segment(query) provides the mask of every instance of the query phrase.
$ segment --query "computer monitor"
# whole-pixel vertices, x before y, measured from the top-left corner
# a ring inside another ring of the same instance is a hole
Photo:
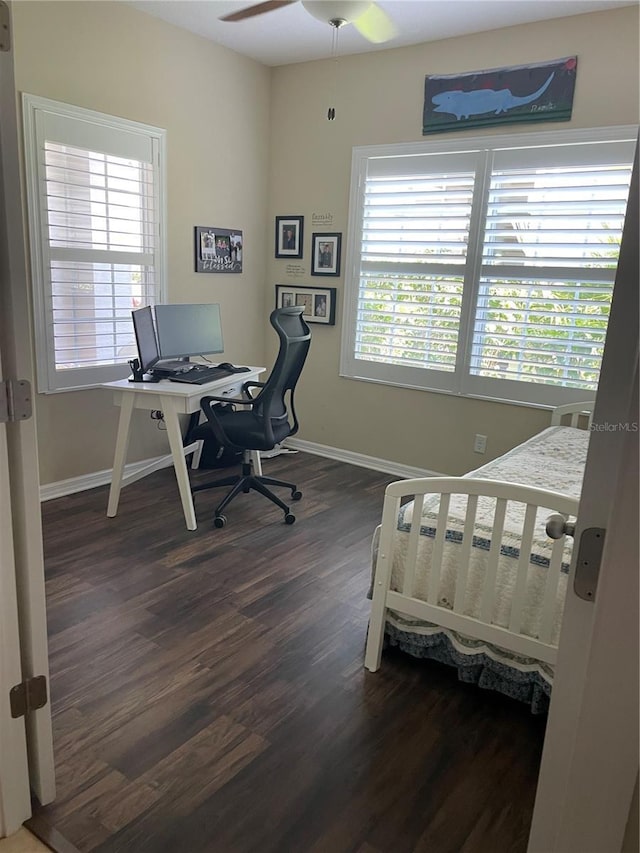
[[[160,359],[152,311],[150,305],[132,312],[132,316],[138,352],[142,373],[147,373]]]
[[[164,304],[155,306],[155,317],[159,352],[161,360],[213,353],[221,353],[224,349],[219,304],[214,303],[206,304]]]

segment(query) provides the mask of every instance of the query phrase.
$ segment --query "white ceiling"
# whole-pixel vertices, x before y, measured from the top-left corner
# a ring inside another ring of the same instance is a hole
[[[233,23],[219,21],[221,16],[253,5],[251,0],[134,0],[131,4],[136,8],[270,66],[331,57],[332,29],[307,13],[300,2],[242,21]],[[398,29],[398,36],[383,45],[369,44],[352,25],[345,26],[339,32],[338,47],[339,56],[410,45],[521,24],[638,4],[639,0],[381,0],[377,3],[392,17]],[[335,0],[337,10],[340,0]]]

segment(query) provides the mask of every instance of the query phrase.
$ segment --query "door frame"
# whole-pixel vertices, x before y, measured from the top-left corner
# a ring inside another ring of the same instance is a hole
[[[616,853],[621,850],[638,774],[638,356],[638,235],[640,228],[638,209],[638,150],[636,154],[594,416],[577,525],[570,583],[574,576],[580,538],[584,530],[595,526],[607,529],[595,599],[590,602],[576,596],[571,582],[567,594],[556,670],[528,849],[529,853]]]
[[[4,379],[27,380],[33,385],[33,348],[30,317],[23,196],[20,178],[18,115],[12,41],[11,4],[2,2],[9,16],[8,36],[10,48],[0,52],[0,273],[2,283],[2,310],[0,314],[0,331]],[[21,676],[13,684],[34,676],[45,676],[49,684],[49,671],[43,549],[40,503],[36,423],[34,417],[9,423],[2,429],[6,434],[7,476],[11,514],[11,528],[15,569],[13,577],[17,599]],[[14,722],[26,731],[30,787],[42,805],[55,798],[55,784],[50,699],[45,706]],[[14,780],[1,772],[0,790],[13,788]],[[0,719],[3,726],[0,738],[7,736],[4,717]],[[6,818],[7,827],[15,826],[15,820]]]
[[[7,698],[0,702],[0,837],[14,833],[31,814],[30,802],[26,734],[23,719],[12,719],[8,698],[11,688],[22,681],[17,597],[12,526],[12,504],[10,491],[6,428],[5,423],[0,423],[0,695]],[[0,346],[0,380],[3,379],[1,352]]]

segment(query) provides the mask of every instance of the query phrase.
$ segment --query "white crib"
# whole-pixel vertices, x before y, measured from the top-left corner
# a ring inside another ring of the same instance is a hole
[[[421,635],[443,632],[460,651],[487,654],[506,667],[537,669],[549,686],[552,682],[573,541],[565,536],[552,540],[546,535],[546,518],[557,512],[567,520],[576,517],[589,433],[575,427],[590,426],[589,402],[555,409],[552,420],[553,426],[491,463],[463,477],[411,479],[392,483],[386,488],[382,520],[375,546],[375,568],[365,666],[372,672],[379,669],[386,626]],[[571,426],[561,425],[568,418]]]

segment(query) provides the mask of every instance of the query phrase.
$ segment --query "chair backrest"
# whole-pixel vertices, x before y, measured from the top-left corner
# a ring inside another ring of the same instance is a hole
[[[299,427],[294,405],[294,391],[306,359],[311,341],[311,330],[302,317],[304,308],[300,306],[275,309],[270,316],[270,322],[280,338],[279,353],[270,375],[258,398],[253,412],[267,422],[282,421],[291,419],[289,434],[294,435]],[[287,395],[289,391],[289,407],[287,407]]]

